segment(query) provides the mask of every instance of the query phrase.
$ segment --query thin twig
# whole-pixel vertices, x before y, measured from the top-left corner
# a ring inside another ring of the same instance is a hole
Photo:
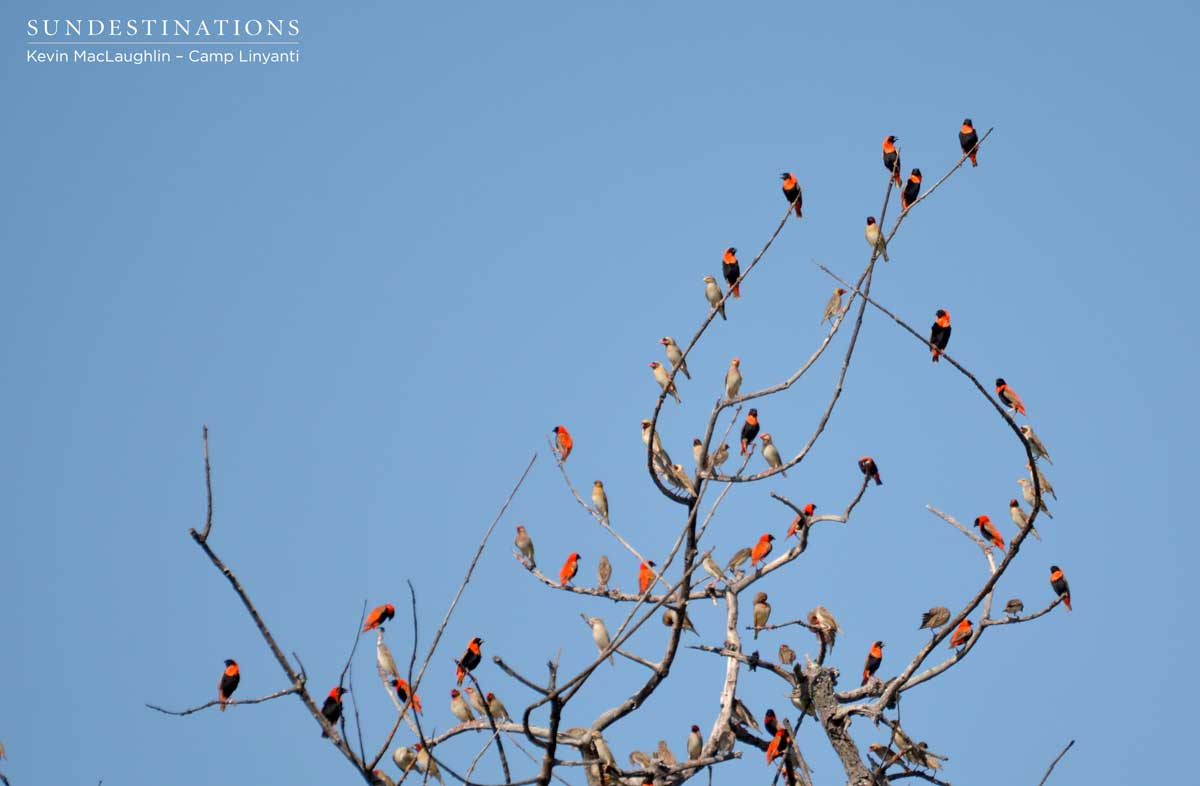
[[[1048,769],[1038,785],[1039,786],[1044,786],[1051,773],[1057,764],[1065,755],[1070,748],[1074,745],[1075,741],[1071,740],[1051,763]]]
[[[257,704],[299,692],[299,688],[293,686],[259,698],[243,699],[228,699],[224,703],[230,706],[244,704]],[[214,699],[198,706],[179,711],[171,710],[152,704],[146,703],[145,706],[165,714],[176,716],[186,716],[223,703],[218,699]]]
[[[212,526],[213,516],[213,500],[211,478],[211,469],[209,457],[208,432],[208,425],[203,425],[202,430],[203,439],[206,498],[207,505],[205,522],[204,527],[200,535],[201,540],[207,540]]]

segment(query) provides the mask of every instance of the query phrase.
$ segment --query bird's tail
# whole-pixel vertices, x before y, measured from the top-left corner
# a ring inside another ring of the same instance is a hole
[[[1037,539],[1037,540],[1041,541],[1042,539],[1040,535],[1037,531],[1036,528],[1031,528],[1031,532]]]
[[[877,486],[882,485],[880,474],[876,472],[873,477],[875,482]]]
[[[932,348],[932,362],[936,363],[939,362],[941,352],[936,348]]]
[[[740,284],[735,284],[732,289],[732,293],[735,298],[740,298]]]
[[[1064,598],[1064,602],[1070,612],[1072,608],[1071,603],[1070,595],[1068,592]]]
[[[977,167],[977,151],[973,150],[969,155],[969,157],[973,167]]]
[[[794,205],[795,214],[797,218],[802,218],[802,205],[797,201]]]
[[[220,711],[225,713],[227,700],[223,695],[220,699]]]
[[[902,186],[902,182],[899,173],[898,169],[893,170],[892,177],[893,182],[898,188]]]
[[[718,312],[719,310],[720,315],[723,320],[727,320],[724,303],[719,306]]]

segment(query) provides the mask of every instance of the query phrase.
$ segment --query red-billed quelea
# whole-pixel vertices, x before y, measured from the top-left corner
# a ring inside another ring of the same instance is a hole
[[[773,441],[771,434],[765,433],[760,436],[763,444],[762,454],[768,465],[773,469],[777,469],[781,468],[783,463],[779,451]],[[781,470],[780,474],[786,478],[786,472]]]
[[[840,314],[842,307],[842,296],[845,294],[846,290],[840,287],[835,289],[824,307],[821,323],[828,321],[832,322],[834,318]]]
[[[1039,505],[1032,482],[1028,479],[1022,478],[1017,481],[1021,485],[1023,498],[1027,504],[1033,506],[1038,505],[1039,509],[1048,517],[1052,519],[1053,517],[1045,504],[1044,499],[1041,500]]]
[[[714,453],[709,457],[709,469],[711,473],[719,473],[721,467],[729,457],[729,444],[722,442]]]
[[[382,629],[377,631],[377,666],[381,674],[396,678],[400,676],[394,659],[389,649],[384,642]]]
[[[1019,529],[1024,529],[1028,522],[1028,517],[1020,506],[1016,499],[1010,499],[1009,508],[1010,506],[1010,516],[1013,522]],[[1042,540],[1035,527],[1030,531],[1038,540]]]
[[[609,510],[607,496],[602,481],[596,480],[593,487],[592,494],[592,499],[594,507],[598,514],[607,522],[609,518]]]
[[[703,747],[703,740],[698,725],[692,725],[687,740],[686,746],[689,759],[695,761],[701,758]]]
[[[663,476],[668,475],[672,461],[662,446],[659,432],[655,429],[653,439],[652,458],[655,471],[658,475]],[[650,446],[651,442],[650,438],[652,422],[648,420],[641,420],[641,427],[642,440],[645,445]]]
[[[450,694],[450,708],[453,715],[461,722],[466,723],[474,720],[474,716],[466,701],[458,689],[451,689]]]
[[[505,706],[494,693],[488,692],[486,696],[488,707],[494,720],[498,721],[511,721],[511,718]]]
[[[768,601],[768,595],[764,592],[758,592],[754,599],[753,611],[754,629],[754,639],[757,639],[759,633],[768,623],[771,611],[771,607]]]
[[[534,544],[523,525],[516,526],[516,537],[514,541],[515,545],[528,562],[532,565],[536,565],[534,557]]]
[[[610,646],[611,640],[604,621],[598,617],[585,618],[591,628],[593,640],[599,652],[602,652]],[[615,666],[615,659],[612,653],[609,653],[608,659],[611,665]]]
[[[717,309],[720,315],[723,320],[727,319],[724,303],[721,302],[723,295],[719,286],[716,282],[715,278],[709,275],[702,277],[705,284],[705,296],[711,307]]]
[[[398,746],[392,754],[393,761],[402,773],[406,772],[416,764],[416,754],[409,748],[405,746]]]
[[[486,717],[487,713],[486,707],[483,698],[475,688],[471,686],[468,686],[463,689],[469,704],[478,713],[481,718]]]
[[[652,370],[655,381],[659,384],[662,389],[673,397],[677,404],[681,403],[675,383],[670,379],[670,375],[662,365],[656,361],[652,361],[649,365]]]
[[[738,395],[743,379],[740,370],[740,359],[735,357],[731,361],[730,365],[725,378],[725,390],[726,398],[730,400],[734,399]]]
[[[1031,479],[1035,472],[1043,494],[1048,494],[1056,500],[1058,499],[1052,485],[1039,468],[1033,469],[1027,462],[1026,469],[1031,471]]]
[[[709,468],[709,464],[703,443],[700,438],[694,438],[693,443],[693,457],[697,471],[702,472],[707,472]]]
[[[1030,446],[1034,454],[1035,458],[1045,458],[1048,463],[1054,464],[1048,453],[1044,445],[1040,439],[1029,425],[1023,425],[1019,427],[1021,433]]]
[[[428,773],[429,777],[434,778],[444,786],[444,781],[441,775],[439,767],[422,744],[418,742],[415,746],[417,759],[416,766],[419,772]]]
[[[815,630],[819,638],[830,650],[834,647],[837,635],[841,630],[836,620],[830,611],[823,606],[816,606],[808,614],[808,624],[810,628]]]
[[[882,256],[885,262],[890,262],[880,228],[873,216],[868,216],[866,220],[865,237],[868,244],[872,249],[877,249]]]
[[[679,464],[673,464],[667,477],[671,484],[686,491],[693,496],[698,495],[690,477],[684,468]]]
[[[684,359],[683,353],[673,338],[668,335],[660,339],[660,342],[665,348],[666,355],[673,368],[678,368],[689,381],[691,378]]]

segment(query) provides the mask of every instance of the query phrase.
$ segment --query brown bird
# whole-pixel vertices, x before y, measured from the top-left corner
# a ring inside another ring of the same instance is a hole
[[[701,758],[703,747],[703,739],[700,733],[700,728],[696,725],[692,725],[686,743],[686,748],[688,753],[689,759],[695,761]]]
[[[881,254],[885,262],[891,262],[887,253],[886,242],[882,234],[881,229],[873,216],[868,216],[866,220],[866,226],[864,234],[869,246]]]
[[[1006,614],[1013,616],[1019,615],[1023,611],[1024,607],[1023,602],[1018,598],[1013,598],[1006,603],[1005,610]]]
[[[725,378],[725,391],[727,399],[733,399],[738,395],[743,379],[740,370],[740,359],[736,357],[732,359]]]
[[[665,740],[660,740],[657,747],[655,757],[661,763],[669,767],[674,766],[677,760],[670,750]]]
[[[719,473],[722,465],[728,459],[729,453],[729,444],[722,442],[714,453],[709,458],[709,468],[711,472]]]
[[[957,648],[963,646],[970,638],[972,634],[972,625],[969,619],[963,619],[956,628],[951,638],[949,645],[950,648]]]
[[[1030,426],[1026,424],[1019,427],[1020,432],[1030,446],[1035,458],[1045,458],[1048,463],[1053,464],[1053,463],[1043,443]]]
[[[517,525],[514,544],[525,558],[529,562],[531,566],[536,566],[534,555],[534,545],[530,536],[527,534],[526,529],[523,525]]]
[[[1010,518],[1020,529],[1024,529],[1028,523],[1028,518],[1019,504],[1016,499],[1010,499]],[[1031,532],[1038,540],[1042,540],[1035,527],[1032,527]]]
[[[663,611],[662,620],[663,625],[667,627],[672,627],[675,625],[677,612],[670,608],[668,608]],[[687,614],[685,612],[681,626],[682,630],[690,632],[696,635],[699,635]]]
[[[1048,494],[1052,497],[1057,500],[1057,497],[1052,485],[1039,468],[1031,468],[1027,462],[1026,469],[1031,471],[1031,479],[1036,471],[1037,480],[1043,494]]]
[[[1021,485],[1023,499],[1032,506],[1037,506],[1037,508],[1049,518],[1054,518],[1045,504],[1044,498],[1039,499],[1035,492],[1033,484],[1029,479],[1021,478],[1016,481]]]
[[[828,321],[832,323],[834,317],[838,315],[841,311],[842,305],[842,296],[848,291],[840,287],[835,289],[824,307],[821,323]]]
[[[464,689],[468,702],[482,718],[487,716],[486,704],[482,695],[471,686],[464,687]]]
[[[593,487],[592,494],[593,505],[596,511],[606,523],[609,519],[609,508],[607,496],[602,481],[596,480]]]
[[[974,522],[974,526],[980,529],[981,534],[983,538],[1002,550],[1006,549],[1004,542],[999,532],[991,522],[989,516],[982,515],[975,518]]]
[[[796,655],[794,651],[785,643],[780,645],[779,650],[779,657],[782,664],[786,665],[790,665],[794,662]]]
[[[659,343],[664,346],[667,357],[673,368],[677,368],[687,379],[691,379],[682,351],[673,338],[669,336],[662,337]]]
[[[385,604],[385,605],[377,607],[371,611],[366,620],[366,624],[363,628],[363,632],[373,629],[394,618],[395,610],[393,604]]]
[[[732,717],[743,725],[755,730],[760,728],[759,723],[738,696],[733,697]]]
[[[599,584],[599,589],[607,593],[607,586],[612,574],[612,568],[609,560],[606,555],[601,555],[597,567],[597,576]]]
[[[676,385],[674,381],[670,379],[670,375],[662,365],[656,361],[652,361],[649,365],[652,371],[655,380],[665,392],[669,394],[673,397],[677,404],[682,403],[678,394]]]
[[[767,600],[768,595],[764,592],[758,592],[754,599],[753,613],[754,625],[754,638],[757,639],[759,631],[766,626],[771,612],[771,607]]]
[[[739,571],[741,567],[751,558],[752,548],[749,547],[737,550],[727,564],[726,571]]]
[[[240,671],[237,662],[231,659],[224,660],[225,669],[219,682],[218,691],[218,696],[220,703],[220,712],[226,711],[226,705],[240,683]]]
[[[450,694],[451,697],[450,706],[452,714],[462,723],[473,721],[475,718],[459,690],[455,689],[451,689]]]
[[[481,645],[484,641],[478,637],[473,637],[468,644],[466,649],[463,654],[459,659],[456,676],[458,685],[461,686],[466,673],[472,671],[478,666],[481,661]]]
[[[1070,589],[1067,581],[1061,569],[1055,565],[1050,566],[1050,579],[1053,591],[1062,598],[1069,612],[1072,610]]]
[[[817,634],[820,641],[832,650],[836,641],[836,637],[840,630],[838,623],[829,610],[822,606],[817,606],[810,611],[808,617],[808,624]]]
[[[725,307],[723,300],[724,296],[714,277],[710,275],[702,277],[705,284],[705,296],[711,307],[717,310],[723,320],[727,319]]]
[[[874,675],[881,664],[884,642],[880,641],[875,641],[872,646],[865,661],[861,685],[866,685]]]
[[[858,466],[860,470],[866,477],[874,480],[877,486],[882,484],[880,474],[876,462],[869,456],[863,456],[858,461]]]
[[[560,582],[560,586],[566,587],[572,580],[578,572],[578,562],[581,555],[576,552],[572,552],[568,557],[560,570],[559,578]]]
[[[570,454],[573,447],[573,440],[565,426],[559,425],[552,429],[556,436],[556,445],[558,450],[560,463],[565,462]]]
[[[511,721],[511,717],[504,704],[491,692],[486,693],[486,700],[493,719],[497,721]]]
[[[939,628],[946,624],[950,617],[950,612],[947,607],[939,606],[935,606],[928,611],[922,614],[920,629],[928,628],[935,631]]]

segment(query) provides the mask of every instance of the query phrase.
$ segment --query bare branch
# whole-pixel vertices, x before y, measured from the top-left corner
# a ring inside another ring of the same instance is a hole
[[[1074,745],[1075,741],[1071,740],[1051,763],[1046,773],[1037,786],[1044,786],[1054,768],[1072,746]]]
[[[257,704],[299,692],[299,688],[293,685],[287,688],[259,698],[243,699],[228,699],[224,703],[230,706],[244,704]],[[215,699],[198,706],[179,711],[169,710],[146,702],[145,706],[162,713],[175,716],[186,716],[223,703],[219,699]]]
[[[208,432],[208,428],[206,424],[202,427],[203,443],[205,480],[207,509],[204,527],[200,535],[200,540],[206,540],[211,530],[213,517],[213,500],[211,478],[211,469],[209,457]]]

